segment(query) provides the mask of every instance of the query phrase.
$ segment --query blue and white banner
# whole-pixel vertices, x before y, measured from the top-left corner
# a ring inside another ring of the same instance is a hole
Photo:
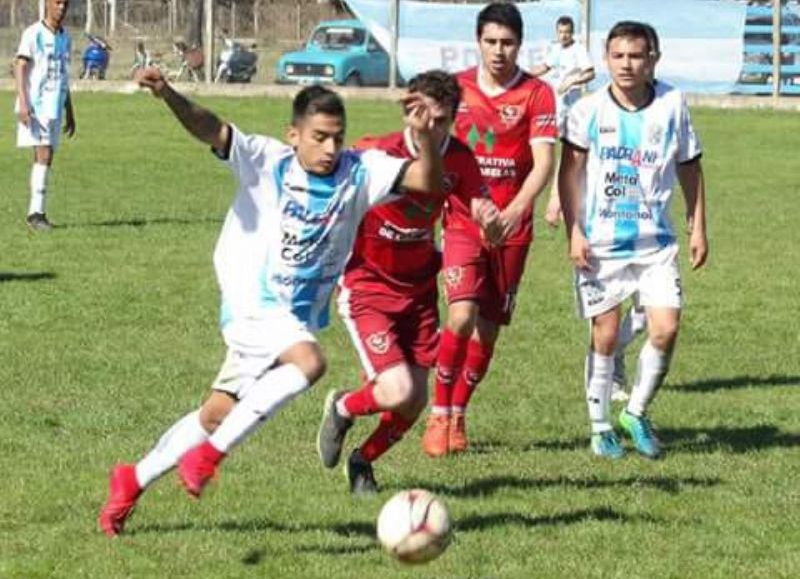
[[[612,25],[619,20],[638,20],[650,23],[660,32],[662,55],[656,75],[688,92],[722,93],[731,92],[740,74],[743,58],[743,41],[746,5],[732,0],[671,0],[667,2],[652,0],[603,0],[592,2],[591,54],[600,82],[607,79],[603,61],[605,36]],[[398,48],[398,66],[400,74],[407,79],[424,70],[440,68],[454,72],[477,64],[479,59],[475,26],[477,14],[484,6],[479,4],[453,4],[401,0]],[[549,43],[554,40],[556,19],[567,14],[576,22],[576,31],[582,30],[580,2],[576,0],[541,0],[517,4],[523,17],[525,38],[518,62],[524,69],[541,62]],[[346,0],[350,9],[370,30],[387,51],[391,43],[390,22],[391,0]]]
[[[605,49],[605,38],[611,27],[620,20],[634,20],[650,23],[659,33],[662,56],[657,68],[657,76],[687,92],[704,93],[731,93],[741,73],[743,58],[746,3],[727,0],[672,0],[665,2],[650,0],[603,0],[593,2],[591,52],[598,76],[596,83],[608,80],[602,57]]]

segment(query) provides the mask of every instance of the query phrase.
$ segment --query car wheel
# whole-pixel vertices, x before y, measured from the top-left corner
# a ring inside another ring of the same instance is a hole
[[[357,87],[362,86],[362,81],[360,75],[357,73],[351,73],[346,79],[344,85],[346,86]]]

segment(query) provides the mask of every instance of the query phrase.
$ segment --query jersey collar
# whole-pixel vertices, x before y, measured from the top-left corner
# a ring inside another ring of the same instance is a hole
[[[500,87],[490,87],[484,83],[483,78],[484,69],[482,65],[479,65],[477,71],[477,83],[480,90],[489,97],[497,97],[504,93],[516,84],[522,76],[524,71],[517,65],[517,71],[507,83]]]
[[[656,93],[655,85],[657,81],[654,81],[648,85],[649,93],[647,99],[643,105],[633,110],[625,107],[617,100],[612,90],[611,84],[609,84],[607,89],[609,97],[616,106],[623,111],[628,112],[636,112],[641,111],[649,107],[655,99]]]
[[[413,140],[410,127],[406,127],[403,132],[404,143],[411,156],[416,159],[418,156],[418,150]],[[443,141],[440,147],[440,152],[443,157],[449,146],[451,138],[452,137],[448,134]]]

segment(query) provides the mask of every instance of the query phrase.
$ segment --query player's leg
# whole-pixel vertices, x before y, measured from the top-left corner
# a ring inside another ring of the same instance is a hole
[[[441,335],[437,365],[433,405],[421,443],[425,453],[432,457],[440,457],[450,451],[453,398],[456,386],[463,373],[471,339],[475,331],[479,311],[478,302],[485,291],[488,273],[488,254],[480,241],[463,232],[444,230],[443,279],[446,299],[448,304],[447,321]],[[463,423],[463,411],[459,418],[459,424]]]
[[[450,450],[455,452],[464,451],[468,445],[466,422],[467,409],[475,392],[487,373],[494,354],[495,346],[502,326],[510,324],[516,300],[516,293],[524,271],[529,245],[507,245],[488,252],[487,265],[487,276],[482,288],[479,304],[479,315],[473,336],[468,345],[463,371],[459,375],[453,388]]]
[[[182,417],[165,432],[150,451],[137,464],[121,464],[114,467],[111,474],[109,485],[109,497],[101,511],[99,522],[102,529],[108,536],[114,536],[122,532],[126,521],[132,512],[139,497],[153,483],[175,467],[183,456],[191,449],[204,442],[224,416],[232,409],[236,400],[232,393],[214,390],[201,409],[193,411]],[[247,368],[242,366],[239,354],[229,351],[216,382],[230,384],[237,382],[242,385],[253,381],[256,377],[247,374]]]
[[[620,326],[619,338],[615,349],[612,400],[627,401],[629,397],[626,391],[627,385],[625,354],[628,345],[647,328],[645,309],[637,303],[635,298],[631,306],[627,310]]]
[[[256,431],[278,411],[320,378],[324,374],[326,362],[319,346],[309,334],[309,340],[296,342],[281,353],[274,365],[266,366],[261,374],[237,392],[238,402],[222,420],[209,438],[184,454],[179,463],[178,469],[181,480],[188,492],[198,498],[205,487],[215,475],[218,466],[227,455]],[[201,412],[201,416],[213,415],[213,410],[207,409],[208,400]],[[207,423],[213,425],[212,418]]]
[[[673,308],[663,308],[647,307],[648,323],[648,337],[639,355],[637,375],[627,406],[620,415],[620,424],[631,437],[640,453],[647,458],[658,458],[662,453],[661,444],[647,415],[647,411],[668,371],[679,326],[680,310]]]
[[[390,312],[401,298],[354,292],[343,286],[338,298],[339,313],[354,345],[364,370],[365,378],[361,386],[349,391],[330,391],[324,403],[322,419],[317,437],[317,449],[323,467],[334,468],[339,462],[346,435],[357,417],[377,414],[387,409],[380,402],[396,405],[411,388],[410,374],[407,368],[406,354],[402,347],[397,327],[397,316]],[[398,387],[397,395],[392,394],[392,386]],[[381,387],[378,392],[377,378],[381,378]],[[392,384],[397,379],[400,383]]]
[[[620,309],[617,305],[611,309],[593,317],[591,321],[591,346],[585,360],[585,384],[587,407],[591,425],[591,448],[596,455],[611,458],[620,458],[623,454],[622,448],[611,424],[610,411],[613,365],[613,353],[617,338],[620,319]]]
[[[576,270],[575,287],[577,302],[580,316],[590,321],[590,346],[585,359],[585,384],[587,407],[591,425],[591,450],[598,456],[615,459],[623,456],[624,451],[611,423],[610,405],[614,364],[614,353],[617,342],[621,317],[621,305],[637,288],[630,271],[631,267],[627,262],[607,260],[595,262],[590,270]]]
[[[49,231],[52,227],[46,217],[47,185],[48,177],[58,139],[57,130],[53,136],[50,124],[42,124],[32,117],[28,126],[18,122],[17,139],[17,147],[33,148],[33,160],[30,174],[29,185],[30,197],[26,223],[33,231]]]
[[[346,472],[352,494],[359,495],[373,493],[378,491],[372,465],[391,448],[401,440],[427,405],[427,390],[428,368],[415,365],[402,364],[384,372],[376,379],[376,397],[382,406],[387,406],[381,413],[378,425],[363,443],[350,455],[346,467]],[[396,405],[394,410],[388,409],[389,405]]]
[[[431,411],[422,440],[422,446],[425,453],[432,457],[444,456],[449,451],[453,391],[457,377],[461,375],[466,358],[470,340],[475,328],[478,316],[478,303],[471,299],[464,299],[448,304],[447,321],[441,334],[434,387],[434,399]]]
[[[662,453],[661,445],[647,415],[648,409],[667,373],[678,332],[682,299],[681,285],[675,248],[665,252],[663,262],[641,267],[639,273],[640,297],[647,314],[648,338],[640,353],[636,380],[627,406],[620,415],[620,424],[631,437],[640,453],[649,458],[658,458]]]

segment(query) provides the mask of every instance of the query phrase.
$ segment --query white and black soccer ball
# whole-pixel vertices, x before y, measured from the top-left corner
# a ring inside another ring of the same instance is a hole
[[[439,556],[447,547],[451,538],[451,526],[449,514],[445,505],[430,492],[420,489],[400,491],[386,502],[382,508],[377,521],[377,536],[384,548],[393,556],[405,563],[425,563]]]

